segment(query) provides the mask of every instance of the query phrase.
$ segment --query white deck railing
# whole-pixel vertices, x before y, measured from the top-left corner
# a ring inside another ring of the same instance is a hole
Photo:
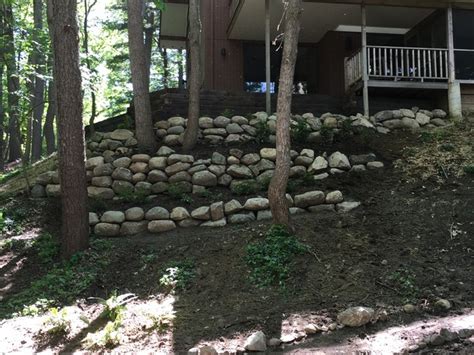
[[[431,81],[447,81],[449,76],[448,71],[448,50],[441,48],[394,47],[384,46],[367,46],[367,72],[370,79],[379,80],[383,79],[392,80]],[[363,74],[362,61],[362,52],[360,51],[350,57],[346,58],[345,63],[346,90],[347,89],[362,79]]]

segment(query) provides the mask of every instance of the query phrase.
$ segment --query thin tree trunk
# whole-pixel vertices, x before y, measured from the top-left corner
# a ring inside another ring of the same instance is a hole
[[[19,123],[19,97],[18,93],[19,87],[19,80],[16,59],[14,39],[13,31],[14,19],[11,2],[3,2],[2,7],[4,22],[4,32],[6,60],[5,61],[7,69],[8,103],[8,111],[9,115],[8,126],[9,141],[8,146],[9,154],[8,161],[14,161],[20,159],[22,155],[21,148],[21,139]]]
[[[195,147],[198,137],[198,122],[200,111],[201,64],[200,56],[201,34],[202,28],[200,14],[200,0],[189,0],[189,34],[188,43],[190,55],[190,64],[188,86],[188,94],[189,98],[187,127],[184,134],[183,147],[184,151],[190,151]]]
[[[178,69],[178,87],[181,91],[184,87],[184,77],[183,58],[183,53],[182,49],[179,49],[178,52],[178,63],[177,61]]]
[[[3,80],[4,66],[2,61],[0,64],[0,172],[4,171],[4,122],[5,114],[4,116],[3,95]],[[3,32],[3,28],[2,24],[3,22],[3,18],[0,18],[0,30],[2,34]],[[3,53],[0,53],[0,54],[3,58]],[[3,52],[2,48],[1,50],[0,48],[0,52]]]
[[[147,29],[146,27],[144,31],[145,35],[145,41],[146,63],[147,77],[149,81],[150,79],[151,67],[152,51],[153,41],[153,37],[155,29],[155,25],[154,23],[155,19],[153,11],[149,11],[145,16],[145,20],[147,24]]]
[[[128,27],[130,60],[133,90],[134,92],[134,106],[136,135],[140,151],[153,152],[156,148],[156,142],[154,134],[151,113],[151,106],[149,94],[149,78],[147,68],[147,64],[146,53],[143,36],[143,0],[128,0]]]
[[[33,111],[32,134],[31,161],[34,162],[38,161],[41,157],[42,149],[42,119],[44,111],[44,97],[45,83],[43,78],[45,61],[43,55],[38,47],[40,40],[40,33],[43,28],[43,9],[42,0],[34,0],[34,17],[35,31],[33,37],[34,42],[35,40],[34,61],[36,75],[34,83]]]
[[[162,83],[164,89],[168,88],[169,76],[169,71],[168,54],[167,49],[164,48],[160,50],[160,53],[162,57],[163,67],[163,72]]]
[[[89,230],[88,221],[85,158],[84,129],[82,119],[82,103],[81,74],[79,66],[79,32],[76,19],[77,7],[77,0],[53,0],[53,29],[54,75],[57,92],[59,148],[59,166],[61,190],[62,220],[62,238],[61,249],[63,258],[69,258],[74,254],[88,247]]]
[[[93,0],[89,5],[87,1],[88,0],[84,0],[84,11],[83,30],[84,34],[83,39],[83,45],[86,58],[86,66],[90,74],[92,71],[92,66],[90,58],[89,47],[88,19],[92,8],[97,2],[97,0]],[[89,126],[90,132],[92,135],[95,131],[94,125],[95,119],[97,115],[97,109],[95,88],[93,82],[94,79],[92,77],[89,88],[91,93],[91,115],[89,121]]]
[[[45,122],[43,130],[44,134],[44,138],[46,143],[46,151],[48,155],[49,155],[56,151],[56,141],[54,127],[54,123],[56,115],[56,102],[55,87],[54,80],[50,80],[48,86],[48,105]]]
[[[301,0],[290,0],[284,3],[286,4],[284,43],[279,83],[277,106],[276,143],[276,168],[268,190],[268,194],[273,220],[275,224],[281,224],[290,227],[289,207],[286,197],[286,192],[290,169],[291,160],[290,153],[291,144],[290,133],[291,107],[295,66],[297,57],[297,48],[300,29],[301,5]]]

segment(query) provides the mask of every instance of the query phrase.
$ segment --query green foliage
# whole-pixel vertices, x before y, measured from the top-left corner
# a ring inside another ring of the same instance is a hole
[[[161,286],[171,290],[182,291],[186,289],[195,275],[195,266],[193,261],[187,260],[182,261],[170,262],[165,268],[159,281]]]
[[[394,272],[388,276],[388,280],[393,283],[396,288],[406,299],[406,301],[410,301],[416,298],[419,292],[418,286],[417,288],[416,283],[415,275],[409,270],[403,268]]]
[[[298,142],[305,143],[309,135],[312,131],[310,127],[307,122],[303,119],[298,119],[296,125],[291,126],[291,137],[293,141]]]
[[[55,258],[59,255],[59,244],[55,238],[51,234],[47,233],[42,233],[33,243],[33,247],[37,253],[42,263],[45,264],[53,262]]]
[[[43,312],[49,308],[66,302],[70,302],[74,300],[89,288],[110,262],[109,252],[112,246],[108,240],[91,240],[91,247],[87,250],[74,256],[69,260],[53,266],[44,275],[40,276],[36,279],[26,288],[4,300],[0,306],[0,318],[5,318],[10,316],[38,314]]]
[[[468,165],[463,167],[463,171],[467,174],[474,175],[474,165]]]
[[[346,119],[342,121],[341,129],[340,130],[339,135],[341,139],[346,139],[353,135],[354,131],[354,128],[350,119]]]
[[[147,327],[148,330],[156,330],[161,333],[169,329],[173,322],[176,317],[173,311],[164,310],[159,312],[147,312],[146,315],[150,321],[150,323]]]
[[[28,210],[22,207],[18,207],[14,208],[10,208],[0,209],[0,232],[3,234],[17,235],[21,233],[24,229],[24,225],[28,216]]]
[[[47,328],[46,332],[51,335],[66,334],[70,330],[71,326],[71,321],[68,315],[67,308],[60,309],[54,307],[49,309],[49,312],[44,322],[44,324]]]
[[[179,183],[175,183],[169,184],[167,192],[170,196],[174,198],[179,200],[184,203],[191,204],[193,201],[192,197],[188,194],[189,189],[188,185],[178,182]]]
[[[247,246],[247,253],[245,260],[250,270],[250,278],[257,286],[262,287],[277,285],[284,288],[290,273],[291,263],[295,256],[304,253],[308,251],[308,246],[301,243],[293,236],[288,233],[287,229],[283,226],[277,225],[273,225],[266,234],[265,239],[251,244]]]
[[[450,143],[444,143],[439,146],[440,151],[449,152],[451,152],[455,150],[456,149],[455,145],[454,145]]]
[[[257,122],[255,126],[256,132],[255,138],[257,142],[261,144],[268,143],[271,132],[269,127],[266,121],[262,120],[261,120]]]
[[[324,143],[330,143],[333,141],[334,137],[334,129],[327,126],[323,125],[320,130],[321,137]]]
[[[257,181],[253,180],[250,180],[246,181],[241,181],[233,185],[232,186],[232,191],[234,194],[243,196],[246,195],[250,195],[255,193],[261,190],[262,186]]]
[[[236,113],[232,110],[230,109],[226,109],[221,113],[221,117],[222,116],[229,118],[233,117],[235,114]]]
[[[123,341],[124,337],[121,330],[122,322],[121,316],[114,321],[109,321],[104,328],[94,333],[89,333],[83,341],[87,349],[106,348],[112,348],[118,345]]]
[[[122,201],[129,203],[141,204],[145,202],[148,196],[148,194],[142,191],[135,191],[134,189],[130,188],[129,189],[125,189],[118,192],[117,195]]]
[[[122,319],[123,312],[126,308],[126,304],[130,302],[136,298],[134,294],[130,293],[118,295],[116,290],[114,290],[109,298],[105,299],[99,299],[100,303],[105,306],[104,310],[101,315],[112,321],[116,321],[118,319]]]

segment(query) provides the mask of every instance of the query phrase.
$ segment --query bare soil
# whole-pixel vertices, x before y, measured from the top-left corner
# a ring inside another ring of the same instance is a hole
[[[295,236],[314,251],[297,257],[285,289],[278,287],[258,288],[248,280],[249,270],[244,261],[247,245],[262,238],[271,222],[260,222],[217,229],[179,229],[159,236],[146,234],[134,237],[113,239],[114,253],[106,273],[100,276],[84,297],[105,297],[117,289],[119,293],[132,292],[139,297],[126,310],[130,320],[125,327],[128,340],[114,350],[118,352],[154,351],[182,353],[196,346],[208,344],[220,351],[235,352],[241,350],[246,337],[256,330],[263,330],[269,339],[293,334],[293,342],[268,350],[274,352],[339,354],[360,351],[371,351],[375,353],[396,353],[422,341],[423,337],[444,327],[454,330],[467,328],[474,329],[473,300],[474,272],[473,268],[474,232],[474,180],[472,175],[444,178],[440,184],[438,176],[425,180],[409,178],[403,171],[393,166],[394,161],[403,158],[407,148],[423,151],[423,143],[417,135],[402,133],[367,139],[356,137],[328,146],[305,146],[318,152],[339,150],[346,154],[374,152],[385,164],[385,169],[358,174],[344,174],[332,176],[311,189],[341,190],[345,197],[363,202],[361,207],[348,214],[302,214],[294,217]],[[161,302],[170,297],[158,282],[163,270],[171,261],[192,260],[196,266],[196,275],[187,288],[173,297],[176,316],[173,327],[164,333],[146,332],[140,327],[142,321],[133,310],[146,306],[150,302]],[[0,321],[0,333],[11,331],[22,335],[18,338],[11,337],[5,351],[37,350],[70,351],[81,349],[81,340],[87,331],[79,330],[67,339],[41,341],[36,337],[41,326],[40,317]],[[6,301],[28,286],[30,281],[44,273],[31,253],[19,254],[9,251],[0,255],[0,268],[4,276],[0,279],[0,298]],[[298,335],[309,322],[327,326],[336,320],[336,314],[348,306],[371,306],[381,313],[386,312],[387,319],[356,329],[344,328],[309,336]],[[58,233],[58,209],[55,201],[41,202],[20,198],[9,203],[36,211],[35,227]],[[418,353],[474,353],[473,338],[428,347]],[[93,302],[81,301],[78,305],[90,319],[96,319],[102,307]],[[432,308],[437,299],[448,299],[453,306],[449,312],[438,314]],[[409,302],[418,306],[415,313],[405,314],[400,307]],[[177,203],[164,196],[159,204],[167,207]],[[198,153],[205,157],[216,149],[201,147]],[[143,264],[143,255],[155,254],[154,262]],[[258,149],[258,145],[245,148],[246,152]],[[197,199],[191,203],[197,206],[204,202]],[[409,282],[395,275],[408,275]],[[101,326],[98,320],[89,330],[97,327]]]

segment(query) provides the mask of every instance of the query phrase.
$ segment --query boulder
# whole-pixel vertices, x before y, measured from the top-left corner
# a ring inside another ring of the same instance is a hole
[[[337,321],[342,324],[351,327],[359,327],[364,325],[370,322],[374,317],[375,313],[372,308],[364,307],[351,307],[339,313],[337,317]]]
[[[121,141],[125,141],[129,139],[134,137],[134,133],[132,131],[124,129],[117,129],[110,133],[110,139],[115,140]]]
[[[114,191],[110,188],[97,187],[93,186],[88,186],[87,189],[88,193],[88,197],[98,199],[108,200],[112,199],[115,195]]]
[[[173,175],[181,171],[183,171],[188,170],[191,166],[192,165],[188,163],[178,162],[177,163],[170,165],[165,169],[166,174],[169,176]]]
[[[115,180],[130,181],[132,180],[132,172],[129,170],[130,169],[118,167],[120,168],[116,168],[112,174],[112,178]]]
[[[169,177],[168,182],[171,183],[190,182],[191,182],[192,178],[190,174],[186,171],[181,171]]]
[[[329,192],[326,196],[326,203],[329,204],[335,204],[343,202],[343,195],[341,191],[337,190],[335,191]]]
[[[161,233],[173,230],[177,227],[174,221],[170,220],[153,220],[148,223],[148,231],[151,233]]]
[[[383,122],[384,127],[385,127],[392,130],[393,129],[402,128],[402,120],[400,119],[394,119],[392,120],[388,120]]]
[[[313,163],[314,159],[306,156],[299,156],[295,159],[294,164],[297,165],[301,165],[307,167],[308,167]]]
[[[167,161],[168,165],[172,165],[179,162],[184,163],[192,163],[194,162],[194,158],[192,155],[172,154],[168,157]]]
[[[45,191],[47,196],[50,197],[59,197],[61,194],[61,190],[60,185],[54,184],[50,184],[46,186]]]
[[[327,160],[323,157],[321,156],[317,156],[319,157],[316,157],[310,166],[309,165],[308,172],[311,173],[318,172],[324,170],[328,168],[328,164]]]
[[[438,127],[442,127],[447,125],[446,121],[442,120],[444,119],[438,118],[435,118],[431,119],[430,123]]]
[[[291,178],[298,177],[303,177],[307,172],[307,170],[305,166],[297,165],[290,168],[290,176]]]
[[[255,153],[250,153],[245,155],[240,159],[241,163],[248,166],[251,165],[255,164],[260,161],[261,158],[259,154]]]
[[[179,135],[185,131],[185,128],[182,126],[175,126],[168,128],[167,133],[167,134],[172,135]]]
[[[110,187],[112,184],[112,178],[109,176],[102,176],[98,177],[93,177],[91,181],[91,183],[93,186],[100,187]]]
[[[55,176],[55,172],[53,171],[49,171],[44,173],[43,173],[38,176],[35,181],[37,185],[38,184],[43,185],[47,185],[53,183],[53,177]]]
[[[152,171],[154,169],[158,169],[162,170],[166,168],[168,164],[167,161],[167,157],[162,157],[164,156],[160,157],[154,157],[149,160],[149,167]]]
[[[332,128],[337,128],[338,124],[338,121],[336,117],[331,116],[327,116],[324,120],[323,124],[325,127]]]
[[[296,195],[294,199],[295,205],[296,207],[305,208],[312,206],[323,204],[325,201],[325,196],[323,192],[321,191],[311,191],[303,194],[297,195]]]
[[[267,159],[273,161],[277,160],[276,159],[276,149],[274,148],[263,148],[260,150],[260,154],[261,158]]]
[[[224,128],[232,121],[228,118],[223,116],[219,116],[214,119],[214,126],[220,128]]]
[[[328,160],[329,164],[330,167],[339,169],[348,170],[352,167],[347,156],[339,152],[333,152],[335,153],[331,154]]]
[[[131,159],[127,157],[122,157],[113,161],[112,165],[117,168],[127,168],[129,167],[131,163]]]
[[[372,162],[367,163],[367,169],[372,170],[380,169],[384,167],[384,162],[374,161]]]
[[[202,227],[222,227],[226,225],[227,223],[226,219],[224,218],[221,219],[216,221],[208,221],[201,224],[199,225]]]
[[[447,118],[447,114],[444,110],[440,109],[436,109],[432,111],[433,118],[443,119]]]
[[[209,171],[218,177],[223,175],[226,171],[226,166],[224,165],[216,165],[212,164],[214,165],[210,165],[208,169]]]
[[[174,221],[181,221],[190,217],[190,215],[188,211],[183,207],[176,207],[171,211],[170,218]]]
[[[96,156],[98,157],[93,157],[86,160],[85,165],[86,169],[91,170],[92,170],[96,167],[105,163],[104,161],[104,157],[100,156]]]
[[[267,348],[266,343],[266,339],[265,334],[261,331],[257,331],[248,337],[245,342],[244,346],[245,350],[249,351],[260,352],[265,352]]]
[[[111,237],[115,237],[119,235],[120,233],[120,225],[118,224],[104,223],[99,223],[95,225],[94,229],[94,233],[99,236]]]
[[[165,172],[164,172],[160,170],[152,170],[148,173],[148,177],[147,180],[151,183],[153,184],[159,182],[164,182],[168,181],[168,177]]]
[[[207,135],[218,136],[222,138],[228,135],[227,130],[224,128],[208,128],[210,129],[205,129],[203,132],[203,134],[207,136]]]
[[[257,221],[265,220],[269,220],[272,219],[272,214],[270,210],[262,210],[257,212]]]
[[[416,115],[416,120],[420,126],[422,126],[426,125],[430,123],[430,118],[427,114],[420,112],[419,111]]]
[[[252,178],[253,176],[252,172],[247,166],[241,165],[231,165],[227,170],[227,174],[228,174],[233,177],[243,179]]]
[[[415,117],[415,113],[410,109],[401,109],[399,110],[402,117],[406,117],[414,119]],[[399,118],[401,117],[396,117]]]
[[[169,211],[162,207],[157,207],[152,208],[146,212],[145,217],[148,220],[166,220],[170,218],[170,214]]]
[[[237,124],[242,125],[248,124],[248,119],[242,116],[233,116],[231,120],[232,122]]]
[[[34,198],[41,198],[46,196],[45,186],[39,184],[35,184],[31,189],[31,196]]]
[[[89,211],[88,217],[89,225],[92,226],[93,226],[100,222],[99,218],[97,214],[98,213],[90,212]]]
[[[229,186],[233,180],[231,176],[227,174],[224,174],[218,178],[218,185],[223,186]]]
[[[256,197],[258,198],[253,198],[249,199],[245,202],[244,207],[245,210],[254,211],[264,210],[269,208],[269,200],[266,198]]]
[[[157,194],[163,193],[167,191],[168,187],[168,183],[166,182],[157,182],[152,185],[152,193]]]
[[[125,221],[125,215],[123,212],[119,211],[106,211],[101,217],[101,222],[108,223],[114,223],[119,224]]]
[[[351,155],[350,157],[350,161],[353,165],[366,164],[369,162],[377,160],[375,154],[371,153],[368,154],[355,155]]]
[[[393,111],[389,110],[384,110],[386,111],[383,111],[376,113],[375,118],[376,122],[382,122],[393,119],[394,115],[393,116]]]
[[[202,129],[213,128],[214,126],[214,122],[212,118],[208,117],[200,117],[199,120],[199,127]]]
[[[174,126],[184,126],[185,124],[185,119],[181,117],[172,117],[168,119],[168,122],[171,127]]]
[[[164,145],[159,148],[156,154],[157,156],[162,157],[166,157],[174,153],[175,151],[172,149]]]
[[[133,173],[145,173],[145,174],[149,172],[149,168],[148,163],[142,162],[134,162],[130,165],[129,170]]]
[[[140,221],[144,219],[145,214],[144,210],[140,207],[134,207],[127,209],[125,212],[125,219],[128,221]]]
[[[346,213],[360,206],[361,204],[360,202],[347,201],[337,204],[337,211],[341,213]]]
[[[196,209],[191,212],[191,216],[196,219],[205,221],[210,219],[210,209],[208,206],[204,206]]]
[[[229,223],[234,224],[238,224],[251,222],[256,220],[255,214],[253,212],[249,212],[247,213],[239,213],[231,215],[228,218]]]
[[[420,127],[419,123],[414,119],[406,117],[403,117],[401,121],[401,126],[406,129],[411,129],[409,130],[415,131],[419,129]]]
[[[216,186],[217,184],[217,176],[210,172],[206,170],[202,171],[200,171],[195,173],[192,177],[192,183],[196,185],[204,186],[209,187]]]
[[[141,221],[133,222],[127,221],[123,223],[122,224],[120,228],[120,235],[129,236],[147,232],[148,222],[149,221]]]
[[[150,159],[150,156],[147,154],[136,154],[131,157],[131,161],[134,162],[148,163]]]
[[[216,221],[221,219],[224,218],[224,204],[221,200],[220,202],[216,202],[210,205],[210,211],[211,219],[214,221]]]
[[[127,181],[117,180],[115,180],[112,185],[112,187],[113,191],[117,194],[122,194],[120,195],[132,193],[134,190],[134,185]]]
[[[93,175],[96,177],[107,176],[111,176],[115,168],[114,167],[111,163],[105,163],[107,164],[100,165],[93,169]]]
[[[239,124],[235,123],[230,123],[230,124],[226,126],[226,129],[229,134],[239,134],[244,132],[244,131]]]
[[[224,210],[226,215],[232,214],[238,212],[240,212],[243,208],[243,207],[239,201],[234,199],[228,202],[224,205]]]

